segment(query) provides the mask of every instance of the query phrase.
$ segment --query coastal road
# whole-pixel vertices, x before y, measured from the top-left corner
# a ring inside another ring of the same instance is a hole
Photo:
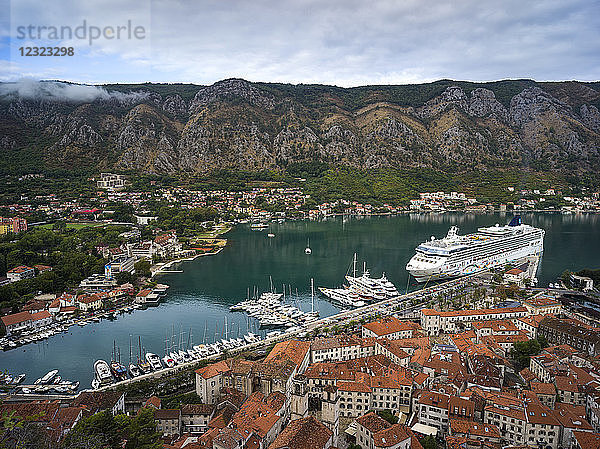
[[[411,314],[418,317],[418,312],[437,295],[461,288],[482,274],[482,272],[437,284],[396,297],[343,312],[315,321],[295,332],[287,332],[280,335],[262,340],[258,342],[242,346],[228,351],[228,354],[233,355],[237,353],[263,349],[275,343],[295,337],[303,338],[316,329],[334,325],[342,325],[347,324],[351,321],[363,318],[372,318],[376,315],[389,315],[393,314],[404,315]],[[189,370],[198,364],[200,360],[196,360],[170,368],[166,368],[143,375],[101,387],[99,390],[112,390],[119,386],[136,382],[142,380],[174,375],[179,372]],[[220,359],[222,354],[216,354],[201,360],[211,361]],[[419,304],[411,305],[411,301],[415,299],[419,300]],[[395,310],[399,306],[406,306],[401,310]]]

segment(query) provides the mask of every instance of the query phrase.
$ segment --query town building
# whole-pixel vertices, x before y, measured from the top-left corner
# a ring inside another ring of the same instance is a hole
[[[593,280],[591,278],[583,276],[579,276],[575,274],[571,274],[569,278],[572,285],[576,288],[582,289],[584,291],[589,291],[593,290],[594,286]]]
[[[98,310],[102,308],[102,300],[100,296],[96,294],[92,294],[88,295],[87,294],[77,295],[76,304],[77,308],[83,312],[88,312]]]
[[[6,335],[10,335],[16,333],[26,330],[31,327],[32,321],[32,315],[30,311],[26,311],[4,316],[1,319],[4,331]]]
[[[0,217],[0,235],[4,235],[10,233],[16,234],[22,232],[27,231],[28,227],[27,220],[19,217],[4,218]]]
[[[398,339],[415,337],[420,330],[420,326],[414,322],[408,321],[402,321],[395,317],[388,317],[390,316],[368,323],[362,325],[362,337],[373,337],[378,338],[385,337],[389,339]]]
[[[154,411],[154,417],[157,431],[161,433],[164,436],[173,436],[181,434],[182,416],[182,410],[178,409],[159,409]]]
[[[290,421],[290,422],[268,447],[268,449],[330,449],[333,445],[333,432],[320,422],[313,417],[307,417]]]
[[[420,311],[422,328],[429,335],[438,335],[441,333],[454,333],[459,331],[459,325],[466,327],[471,327],[471,323],[478,321],[482,321],[512,319],[523,317],[528,315],[527,309],[523,307],[506,307],[508,308],[488,309],[479,309],[452,311],[443,312],[432,309],[423,309]]]
[[[17,282],[25,279],[34,278],[35,276],[35,269],[31,267],[25,266],[17,266],[7,271],[7,277],[10,282]]]
[[[541,322],[538,331],[539,335],[543,335],[549,343],[560,345],[566,344],[591,356],[596,356],[600,354],[600,333],[572,320],[566,320],[550,316],[545,316]]]
[[[538,315],[549,315],[547,314],[559,315],[562,311],[562,305],[560,301],[553,297],[548,296],[543,293],[540,293],[532,297],[522,300],[522,304],[527,310],[529,315],[533,316]]]
[[[122,189],[125,187],[126,179],[125,175],[106,173],[101,173],[100,177],[97,181],[97,188],[106,190],[111,191],[117,191]]]
[[[215,406],[211,404],[186,404],[181,407],[181,413],[182,429],[183,433],[198,434],[206,432],[208,430],[210,421],[215,413]]]

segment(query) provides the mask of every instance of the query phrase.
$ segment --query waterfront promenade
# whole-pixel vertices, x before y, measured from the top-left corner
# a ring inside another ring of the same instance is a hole
[[[227,351],[227,354],[232,356],[240,353],[262,349],[281,341],[293,338],[304,338],[316,329],[334,325],[342,326],[359,319],[370,319],[376,316],[383,316],[395,313],[404,317],[418,320],[420,310],[428,305],[436,295],[458,289],[486,272],[480,272],[468,276],[439,283],[402,295],[358,308],[341,312],[315,321],[299,330],[292,332],[285,332],[279,335],[264,339],[258,342],[241,346]],[[214,361],[222,357],[222,352],[201,359],[179,364],[171,368],[164,368],[153,372],[100,387],[100,391],[113,390],[120,386],[126,385],[144,380],[171,376],[178,373],[192,369],[202,361]],[[420,302],[416,304],[411,304],[416,298]]]

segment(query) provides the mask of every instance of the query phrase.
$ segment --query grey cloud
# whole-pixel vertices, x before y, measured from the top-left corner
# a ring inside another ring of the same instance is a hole
[[[0,99],[14,99],[19,98],[31,100],[62,101],[79,103],[80,102],[90,102],[98,100],[116,100],[122,102],[130,102],[141,101],[147,98],[150,94],[142,92],[126,93],[114,91],[108,91],[103,88],[91,85],[73,84],[63,82],[49,81],[38,81],[30,79],[22,79],[16,82],[13,82],[0,84]]]
[[[107,42],[95,44],[94,51],[113,56],[115,64],[90,68],[94,60],[93,56],[80,67],[69,67],[64,78],[81,81],[141,81],[209,83],[225,78],[240,77],[255,81],[319,83],[353,86],[364,84],[420,82],[443,78],[486,80],[527,77],[542,80],[580,79],[589,80],[600,78],[600,2],[585,0],[508,0],[498,1],[464,0],[457,1],[439,0],[252,0],[147,0],[136,10],[132,2],[124,15],[138,23],[149,23],[150,53],[135,61],[132,55],[139,51],[138,47],[125,48],[124,43]],[[121,11],[121,1],[103,0],[103,11]],[[53,23],[44,10],[38,7],[32,22]],[[83,8],[80,1],[64,0],[59,3],[64,10]],[[97,22],[92,7],[85,7],[87,21]]]

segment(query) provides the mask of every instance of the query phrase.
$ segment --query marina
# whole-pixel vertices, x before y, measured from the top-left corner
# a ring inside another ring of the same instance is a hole
[[[355,252],[352,263],[345,277],[348,284],[343,286],[343,288],[331,288],[319,287],[319,291],[328,298],[345,306],[354,308],[363,306],[368,303],[381,301],[399,296],[399,292],[394,284],[388,280],[384,272],[380,278],[372,278],[367,267],[366,260],[363,264],[363,270],[360,276],[357,275],[357,255]]]
[[[173,268],[184,272],[159,275],[157,281],[171,286],[158,306],[145,308],[140,307],[94,320],[85,320],[85,326],[71,324],[68,328],[40,340],[0,352],[0,366],[13,378],[26,373],[21,385],[31,385],[51,370],[58,369],[62,378],[80,382],[80,388],[88,388],[95,377],[94,364],[98,359],[110,363],[114,341],[121,350],[121,362],[127,369],[130,337],[136,354],[138,336],[142,341],[142,352],[146,360],[148,352],[159,358],[164,370],[165,337],[169,336],[170,346],[175,325],[175,335],[182,330],[193,335],[192,347],[183,344],[181,350],[210,350],[206,347],[222,340],[243,339],[251,333],[262,340],[280,335],[291,327],[260,328],[257,321],[243,312],[229,310],[247,296],[248,286],[256,285],[259,292],[270,292],[270,275],[281,294],[282,284],[286,285],[286,304],[292,304],[304,313],[311,312],[310,278],[314,278],[315,286],[341,286],[354,253],[358,253],[357,278],[363,274],[360,261],[367,260],[370,276],[378,280],[384,275],[402,293],[423,287],[409,279],[404,267],[418,245],[431,235],[445,235],[450,225],[456,225],[466,232],[498,222],[507,222],[511,218],[500,214],[479,214],[446,213],[442,214],[421,214],[363,219],[341,217],[325,221],[270,223],[276,238],[267,238],[266,234],[251,231],[248,226],[240,226],[227,235],[230,244],[216,256],[198,258],[193,261],[177,264]],[[544,253],[538,273],[540,287],[554,282],[564,269],[578,269],[595,266],[600,248],[600,217],[592,214],[524,214],[524,221],[546,230]],[[327,299],[315,290],[314,300],[320,321],[349,307]],[[308,235],[312,254],[305,255]]]

